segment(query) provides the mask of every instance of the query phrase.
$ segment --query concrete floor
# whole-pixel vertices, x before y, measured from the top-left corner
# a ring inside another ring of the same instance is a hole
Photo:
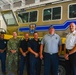
[[[3,75],[1,71],[1,60],[0,63],[0,75]],[[43,75],[43,67],[42,65],[41,71],[41,75]],[[25,68],[24,71],[24,75],[27,75],[26,70]],[[15,75],[14,73],[13,75]],[[6,64],[6,66],[7,66],[7,65]],[[7,68],[6,69],[7,71]]]

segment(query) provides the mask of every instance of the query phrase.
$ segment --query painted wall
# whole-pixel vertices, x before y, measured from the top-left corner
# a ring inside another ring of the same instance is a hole
[[[5,28],[3,29],[7,30],[7,27],[5,23],[1,14],[0,12],[0,28]]]

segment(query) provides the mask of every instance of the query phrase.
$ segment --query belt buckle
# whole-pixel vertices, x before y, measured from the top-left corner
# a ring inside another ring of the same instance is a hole
[[[53,53],[50,53],[51,56]]]

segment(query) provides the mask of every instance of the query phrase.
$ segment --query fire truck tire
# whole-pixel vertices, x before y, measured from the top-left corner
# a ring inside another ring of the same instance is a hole
[[[63,63],[61,63],[59,64],[58,75],[66,75],[66,71],[65,64]]]

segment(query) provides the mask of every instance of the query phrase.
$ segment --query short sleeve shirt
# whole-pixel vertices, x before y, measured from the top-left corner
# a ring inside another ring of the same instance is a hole
[[[44,47],[44,52],[52,54],[54,53],[58,53],[58,48],[60,44],[61,46],[61,40],[59,36],[60,35],[54,34],[55,35],[47,34],[43,37],[43,38],[41,42],[42,45],[43,43]]]
[[[66,49],[71,49],[75,46],[76,42],[76,31],[75,31],[71,33],[69,33],[66,37]]]
[[[36,52],[39,52],[40,50],[40,40],[36,41],[37,40],[33,39],[28,42],[28,47],[29,47]]]
[[[3,49],[7,47],[7,40],[1,39],[0,40],[0,49]]]
[[[26,52],[28,49],[28,43],[29,39],[27,42],[24,38],[24,40],[21,40],[20,44],[20,48],[22,48],[23,52]]]

